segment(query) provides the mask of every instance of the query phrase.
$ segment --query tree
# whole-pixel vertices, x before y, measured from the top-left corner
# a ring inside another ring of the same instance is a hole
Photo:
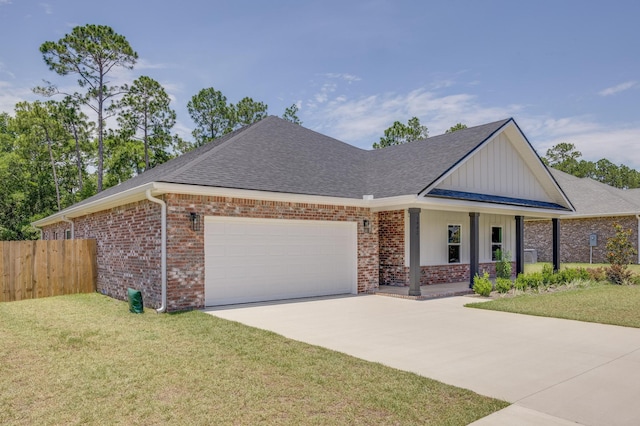
[[[283,119],[290,122],[295,124],[302,125],[302,122],[297,115],[298,110],[299,112],[299,107],[294,103],[289,107],[285,109],[285,111],[282,116]]]
[[[142,76],[133,82],[129,90],[115,106],[120,112],[118,119],[121,133],[124,137],[143,142],[144,168],[146,170],[152,167],[150,159],[149,150],[158,151],[166,151],[172,144],[171,130],[176,121],[176,112],[170,108],[170,98],[162,86],[155,80],[146,76]]]
[[[459,122],[459,123],[456,124],[448,129],[445,133],[452,133],[459,130],[467,129],[467,125],[463,124]]]
[[[54,101],[50,101],[43,103],[36,101],[31,104],[27,102],[21,102],[16,105],[16,115],[15,119],[16,127],[22,134],[26,138],[36,144],[46,144],[48,154],[52,173],[52,177],[55,187],[57,209],[61,211],[60,183],[58,179],[55,156],[54,155],[54,145],[57,149],[68,137],[68,134],[57,119],[56,115],[58,107]]]
[[[234,113],[234,124],[233,128],[237,128],[257,122],[266,117],[268,113],[268,106],[262,102],[257,102],[249,97],[245,97],[235,105],[231,104],[230,108]]]
[[[96,112],[98,129],[98,158],[97,171],[98,177],[97,192],[102,191],[104,149],[103,145],[104,119],[105,102],[121,93],[122,88],[110,84],[106,77],[116,67],[132,69],[136,62],[138,55],[131,47],[125,37],[114,32],[111,27],[99,25],[76,26],[72,31],[57,42],[49,41],[42,44],[40,48],[43,58],[49,69],[60,75],[77,74],[79,86],[87,91],[83,94],[75,93],[70,95],[79,102],[86,105]],[[49,83],[47,87],[38,87],[34,91],[47,95],[59,93],[57,87]]]
[[[562,142],[547,150],[546,155],[544,158],[546,164],[552,167],[562,170],[562,168],[574,168],[582,154],[581,152],[577,150],[575,145],[571,143]]]
[[[381,137],[379,142],[373,144],[373,149],[379,149],[395,145],[398,145],[419,140],[428,138],[428,131],[427,127],[420,124],[420,120],[416,117],[411,117],[406,125],[396,120],[391,127],[387,128],[384,132],[384,137]]]
[[[68,95],[59,105],[57,113],[58,119],[68,132],[73,138],[73,144],[78,180],[78,191],[82,194],[84,187],[85,162],[84,159],[91,150],[91,136],[93,128],[93,123],[88,122],[88,117],[80,110],[78,102]]]
[[[187,104],[188,111],[196,126],[192,133],[196,141],[195,145],[200,146],[221,136],[232,131],[234,123],[232,111],[227,103],[227,98],[220,92],[211,87],[199,91]]]

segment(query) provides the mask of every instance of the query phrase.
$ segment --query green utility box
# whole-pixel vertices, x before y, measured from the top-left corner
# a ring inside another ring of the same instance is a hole
[[[144,313],[143,299],[140,291],[128,287],[128,297],[129,309],[131,313]]]

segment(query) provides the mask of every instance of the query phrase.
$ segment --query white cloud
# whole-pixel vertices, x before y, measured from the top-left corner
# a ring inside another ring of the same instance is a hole
[[[15,79],[15,74],[8,70],[5,65],[1,62],[0,63],[0,74],[5,74],[12,78],[13,79]]]
[[[54,14],[53,13],[53,8],[50,4],[46,3],[39,3],[39,4],[44,10],[45,14],[50,15]]]
[[[606,125],[599,123],[590,117],[581,116],[556,119],[545,117],[528,117],[518,122],[533,144],[540,155],[545,155],[547,150],[559,143],[564,142],[575,144],[577,150],[581,152],[583,160],[594,161],[605,158],[617,164],[624,164],[640,171],[640,124],[635,123],[625,126],[614,123]]]
[[[364,148],[370,148],[372,143],[396,120],[405,121],[414,116],[420,118],[421,122],[428,126],[431,135],[441,134],[454,124],[461,122],[471,126],[510,117],[523,108],[517,104],[504,107],[488,107],[481,105],[473,95],[463,93],[443,96],[422,88],[405,93],[393,93],[379,94],[350,99],[343,95],[326,101],[314,111],[312,120],[308,120],[310,125],[315,125],[317,130]]]
[[[15,87],[12,83],[0,80],[0,112],[6,112],[13,115],[14,108],[17,103],[27,100],[32,101],[39,98],[28,89]]]
[[[349,83],[349,84],[356,81],[361,81],[361,78],[355,75],[350,74],[346,73],[325,73],[324,76],[328,78],[334,79],[338,79],[343,80]]]
[[[638,83],[635,81],[628,81],[605,89],[599,92],[599,95],[604,96],[608,96],[634,88],[638,86]]]

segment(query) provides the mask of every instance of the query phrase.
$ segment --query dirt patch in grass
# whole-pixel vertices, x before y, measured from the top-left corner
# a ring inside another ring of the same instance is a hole
[[[542,294],[526,294],[513,297],[505,297],[485,302],[467,304],[468,307],[567,319],[640,328],[640,286],[602,284],[585,288],[579,288]]]
[[[159,315],[151,311],[138,315],[128,313],[127,304],[94,293],[0,304],[0,425],[111,424],[397,424],[464,425],[505,407],[507,403],[419,376],[288,339],[284,337],[198,312]]]

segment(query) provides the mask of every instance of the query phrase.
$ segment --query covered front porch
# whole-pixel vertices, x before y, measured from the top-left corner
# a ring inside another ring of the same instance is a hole
[[[487,271],[493,278],[498,257],[497,251],[507,253],[512,264],[513,277],[524,271],[524,217],[545,213],[558,216],[557,212],[542,212],[538,209],[516,208],[512,206],[483,206],[474,211],[465,210],[460,206],[436,206],[432,205],[421,207],[407,207],[400,210],[379,212],[380,277],[378,294],[422,300],[455,295],[469,294],[475,275]],[[553,232],[547,237],[553,241],[553,265],[556,270],[560,268],[560,220],[551,216]]]

